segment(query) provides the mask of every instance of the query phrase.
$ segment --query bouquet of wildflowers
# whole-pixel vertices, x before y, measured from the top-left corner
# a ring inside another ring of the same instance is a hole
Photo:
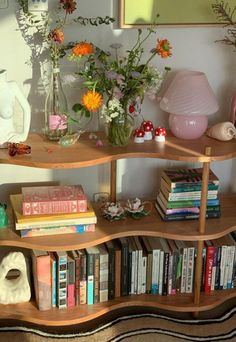
[[[151,61],[157,54],[162,58],[166,58],[171,56],[171,47],[168,39],[157,40],[156,46],[151,50],[150,55],[146,61],[142,61],[142,56],[144,52],[144,43],[154,31],[151,27],[144,35],[142,30],[138,30],[137,39],[133,47],[125,53],[125,57],[118,53],[122,46],[119,44],[112,44],[113,53],[104,51],[90,43],[86,42],[80,42],[73,48],[70,57],[71,60],[75,60],[78,64],[78,74],[82,80],[85,91],[80,102],[73,105],[73,110],[79,115],[89,116],[94,112],[101,108],[101,116],[104,117],[106,122],[114,121],[118,117],[133,115],[140,111],[140,106],[146,93],[152,99],[156,97],[160,88],[162,82],[168,70],[168,68],[161,72],[156,68],[149,65]]]

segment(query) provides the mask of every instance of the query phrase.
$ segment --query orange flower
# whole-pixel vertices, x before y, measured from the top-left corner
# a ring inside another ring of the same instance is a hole
[[[102,104],[102,101],[103,99],[101,94],[95,91],[91,91],[89,90],[88,92],[83,95],[82,99],[82,103],[83,105],[88,111],[95,112],[99,109]]]
[[[56,29],[51,30],[48,36],[48,38],[56,42],[61,43],[64,41],[64,34],[61,30],[56,28]]]
[[[157,43],[156,49],[158,56],[159,54],[162,58],[166,58],[172,56],[171,49],[173,48],[170,46],[170,42],[166,39],[159,40],[158,38]]]
[[[85,55],[92,54],[94,52],[94,48],[92,44],[90,43],[85,42],[81,42],[77,44],[72,48],[72,53],[73,57],[79,57]]]

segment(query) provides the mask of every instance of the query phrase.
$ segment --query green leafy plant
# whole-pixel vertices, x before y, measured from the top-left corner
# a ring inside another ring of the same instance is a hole
[[[230,7],[228,2],[223,0],[219,1],[217,0],[212,4],[212,8],[217,17],[219,21],[223,23],[225,28],[226,28],[226,34],[224,38],[219,40],[217,40],[217,42],[221,42],[227,45],[234,46],[232,47],[236,48],[236,23],[235,19],[236,7],[235,5],[233,8]]]

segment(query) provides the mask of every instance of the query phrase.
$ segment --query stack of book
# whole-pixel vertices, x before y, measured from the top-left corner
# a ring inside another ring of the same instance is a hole
[[[195,219],[199,218],[201,198],[202,182],[202,168],[182,168],[178,169],[164,170],[161,176],[160,191],[157,196],[155,206],[164,221]],[[209,175],[206,218],[216,218],[220,217],[220,203],[218,195],[219,185],[219,179],[211,169]]]
[[[80,233],[95,230],[95,225],[97,222],[97,217],[90,202],[88,201],[81,185],[73,185],[69,186],[51,186],[29,187],[22,187],[22,194],[14,194],[10,195],[10,199],[13,211],[15,228],[19,233],[21,237],[28,237],[74,233]]]

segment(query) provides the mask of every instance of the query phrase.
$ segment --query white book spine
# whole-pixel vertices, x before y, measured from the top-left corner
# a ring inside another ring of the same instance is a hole
[[[226,264],[227,248],[227,246],[222,246],[221,250],[221,254],[220,271],[220,289],[223,289],[224,283]]]
[[[186,293],[186,286],[187,270],[187,248],[183,248],[183,257],[182,266],[181,283],[181,291],[179,292],[183,293]]]
[[[159,266],[159,294],[162,295],[163,291],[163,279],[164,263],[164,251],[160,251]]]
[[[193,289],[193,284],[194,266],[194,261],[195,249],[194,247],[190,247],[188,248],[187,261],[187,269],[186,286],[186,293],[192,293]]]
[[[138,250],[138,273],[137,282],[138,280],[137,289],[137,294],[141,294],[142,292],[142,279],[143,265],[143,261],[142,250]]]

